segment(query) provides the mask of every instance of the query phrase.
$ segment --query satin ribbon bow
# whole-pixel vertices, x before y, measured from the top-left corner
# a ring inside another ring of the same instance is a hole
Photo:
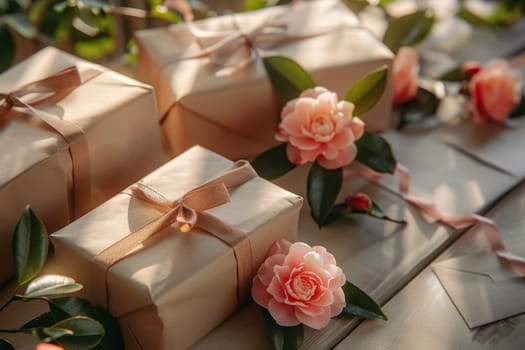
[[[67,143],[73,166],[73,187],[72,200],[70,204],[70,209],[75,218],[86,211],[90,201],[89,160],[87,141],[83,130],[77,125],[62,119],[39,108],[42,105],[48,105],[58,101],[82,83],[77,67],[72,66],[62,70],[46,78],[29,83],[9,93],[0,93],[0,128],[4,126],[12,119],[34,117],[42,122],[44,126],[59,134]]]
[[[131,195],[163,212],[161,216],[148,223],[101,251],[94,257],[94,261],[102,266],[106,273],[105,277],[107,282],[107,272],[110,267],[141,247],[151,237],[168,227],[174,225],[183,233],[188,232],[196,227],[219,239],[232,248],[237,262],[238,302],[244,302],[249,296],[249,282],[252,276],[252,252],[251,245],[245,232],[208,212],[206,210],[222,205],[230,201],[229,191],[256,177],[256,172],[247,161],[238,161],[231,168],[200,186],[184,194],[181,198],[174,201],[169,200],[151,188],[140,183],[131,187]],[[106,302],[109,306],[108,293],[106,289]]]

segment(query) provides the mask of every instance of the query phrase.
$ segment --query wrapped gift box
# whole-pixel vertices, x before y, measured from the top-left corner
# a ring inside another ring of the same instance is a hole
[[[34,107],[39,115],[43,113],[83,130],[84,136],[76,136],[71,140],[71,144],[87,141],[87,147],[80,151],[75,161],[80,163],[82,170],[74,167],[68,144],[62,136],[37,122],[40,117],[27,115],[28,108],[20,107],[9,109],[0,119],[9,119],[0,126],[0,217],[0,254],[2,258],[0,270],[0,282],[13,274],[10,242],[16,223],[27,204],[31,205],[44,222],[49,232],[53,232],[102,202],[157,167],[165,161],[158,124],[155,100],[151,87],[50,47],[41,51],[0,75],[0,92],[7,93],[15,91],[24,85],[55,75],[64,68],[73,67],[74,74],[57,80],[59,85],[75,76],[79,81],[79,85],[52,100]],[[83,187],[73,194],[74,172],[84,173],[83,184],[78,181],[76,188]],[[26,95],[22,99],[29,104],[34,96]],[[7,107],[9,97],[2,101],[1,107]]]
[[[63,229],[51,235],[55,248],[57,263],[62,273],[72,276],[83,284],[88,298],[98,305],[106,306],[118,318],[124,334],[127,349],[184,349],[199,339],[233,313],[244,298],[238,298],[238,286],[249,291],[251,280],[271,244],[281,238],[296,240],[298,217],[303,199],[255,175],[230,191],[231,201],[205,211],[242,232],[242,244],[248,243],[248,251],[252,257],[251,262],[237,263],[237,253],[221,240],[200,228],[204,213],[197,214],[197,225],[186,234],[169,222],[153,236],[138,245],[142,247],[115,263],[100,264],[99,256],[119,240],[136,237],[146,224],[163,220],[164,214],[130,191],[134,186],[119,194]],[[232,162],[199,146],[195,146],[172,160],[143,179],[140,184],[171,200],[188,197],[183,195],[230,167]],[[238,268],[246,270],[244,281],[238,276]]]
[[[232,58],[224,65],[212,64],[209,56],[198,57],[203,51],[197,42],[209,41],[207,39],[197,40],[200,31],[230,38],[235,43],[249,36],[259,55],[277,54],[290,57],[297,61],[311,73],[318,84],[337,92],[341,100],[354,82],[386,63],[390,68],[393,55],[371,32],[361,27],[355,15],[342,3],[336,0],[322,0],[269,8],[257,11],[207,19],[190,24],[179,24],[168,27],[138,31],[135,35],[139,50],[139,77],[154,86],[162,122],[162,130],[166,135],[172,151],[177,154],[194,144],[200,144],[233,159],[253,156],[276,144],[273,135],[279,119],[281,103],[274,93],[261,61],[258,57],[250,64],[241,68],[235,68],[228,64]],[[389,127],[391,107],[391,79],[389,75],[386,91],[378,104],[363,117],[369,130],[384,130]],[[243,45],[230,51],[241,61],[252,52]],[[280,30],[282,36],[252,36],[253,31]],[[226,44],[221,49],[228,51]]]

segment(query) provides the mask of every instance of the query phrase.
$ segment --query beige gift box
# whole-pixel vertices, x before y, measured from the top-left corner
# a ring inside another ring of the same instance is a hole
[[[302,204],[302,198],[256,176],[230,191],[231,201],[205,211],[206,215],[210,214],[242,231],[243,243],[249,242],[252,264],[237,265],[235,250],[199,227],[204,214],[198,213],[197,225],[189,232],[184,233],[169,223],[142,244],[143,248],[127,256],[109,267],[106,277],[101,277],[106,269],[94,261],[102,252],[119,240],[136,235],[145,224],[158,221],[164,214],[125,190],[86,215],[51,236],[60,272],[73,277],[84,285],[86,296],[97,305],[107,306],[118,319],[124,334],[127,349],[184,349],[191,345],[232,314],[239,306],[237,268],[246,269],[248,275],[241,287],[249,292],[252,277],[263,260],[267,251],[273,242],[281,238],[293,241],[297,238],[298,217]],[[142,184],[169,199],[184,198],[183,195],[228,168],[232,162],[199,146],[195,146],[172,160],[143,179]]]
[[[13,274],[10,242],[17,221],[26,205],[30,204],[45,224],[49,232],[59,229],[75,218],[104,201],[157,167],[165,160],[156,113],[156,105],[151,87],[75,57],[50,47],[42,50],[4,73],[0,77],[0,91],[7,93],[17,90],[22,86],[53,75],[67,67],[77,67],[81,83],[60,99],[51,103],[35,106],[42,113],[48,113],[83,130],[88,149],[81,155],[86,174],[90,180],[76,199],[82,206],[72,209],[74,172],[73,163],[66,141],[57,133],[34,123],[39,117],[14,118],[13,115],[28,109],[16,108],[8,111],[6,117],[12,119],[0,128],[0,238],[0,255],[2,259],[0,269],[0,282]],[[32,99],[30,95],[23,97],[28,101]],[[79,144],[80,137],[72,141]],[[6,99],[2,106],[6,106]]]
[[[336,92],[342,100],[352,84],[377,68],[385,64],[391,67],[393,54],[368,30],[360,26],[357,18],[342,2],[334,0],[320,0],[269,8],[257,11],[207,19],[190,24],[179,24],[161,28],[137,31],[135,36],[139,49],[139,77],[154,86],[162,122],[162,129],[172,152],[177,154],[195,144],[200,144],[232,159],[255,156],[275,144],[274,132],[279,119],[281,103],[273,91],[260,59],[255,59],[251,64],[239,69],[212,64],[209,57],[182,59],[202,51],[188,27],[229,35],[234,43],[249,36],[259,55],[277,54],[293,58],[312,74],[318,84]],[[389,129],[391,109],[391,74],[384,94],[376,106],[362,117],[366,122],[368,129],[375,131]],[[285,22],[283,37],[259,36],[252,35],[255,30],[275,30],[274,22]],[[253,53],[243,45],[233,55],[240,55]]]

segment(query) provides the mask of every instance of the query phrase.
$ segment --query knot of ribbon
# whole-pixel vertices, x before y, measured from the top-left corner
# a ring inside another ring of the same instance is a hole
[[[205,211],[231,201],[229,192],[257,176],[256,172],[247,161],[237,161],[232,167],[198,187],[194,188],[175,201],[171,201],[153,189],[141,183],[131,186],[129,195],[163,212],[161,216],[153,220],[104,249],[94,257],[94,261],[102,266],[105,272],[106,304],[109,305],[107,275],[109,268],[129,255],[144,246],[146,241],[169,226],[177,227],[180,232],[185,233],[196,227],[217,238],[233,249],[237,265],[237,279],[238,283],[237,296],[239,304],[248,299],[249,295],[249,282],[253,273],[251,244],[244,231]]]
[[[229,15],[232,21],[232,29],[213,30],[200,28],[194,23],[192,14],[189,9],[172,4],[184,15],[188,29],[200,49],[168,56],[164,60],[163,65],[165,65],[182,60],[208,57],[211,63],[218,66],[239,69],[248,65],[259,57],[258,49],[267,49],[293,41],[302,40],[323,35],[341,28],[340,23],[308,32],[296,33],[289,33],[286,17],[293,13],[295,7],[299,5],[300,1],[293,1],[288,7],[284,8],[274,15],[268,15],[263,22],[247,32],[242,31],[234,14]]]
[[[68,94],[74,89],[82,84],[79,72],[76,66],[71,66],[43,79],[29,83],[9,93],[0,93],[0,128],[4,126],[12,119],[34,117],[41,122],[43,127],[49,128],[60,135],[67,144],[73,166],[73,183],[72,200],[69,206],[75,218],[86,211],[90,201],[89,158],[87,142],[83,130],[77,125],[62,119],[37,107],[44,105],[49,105],[56,102]]]
[[[439,209],[435,203],[413,196],[409,194],[410,176],[409,170],[403,165],[398,163],[395,172],[398,178],[399,193],[404,200],[415,208],[430,222],[440,222],[449,226],[455,229],[464,229],[477,224],[481,227],[492,249],[498,258],[515,272],[520,277],[525,276],[525,258],[512,253],[506,248],[494,221],[488,218],[474,213],[459,215],[446,215]],[[368,167],[364,167],[345,171],[345,177],[357,175],[372,181],[376,181],[383,176]]]

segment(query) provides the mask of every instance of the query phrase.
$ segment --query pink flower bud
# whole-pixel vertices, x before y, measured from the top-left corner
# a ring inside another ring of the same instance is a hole
[[[463,72],[466,74],[469,79],[473,77],[476,74],[482,69],[482,65],[478,62],[477,61],[469,60],[464,63],[462,67]]]
[[[350,211],[363,211],[368,212],[371,210],[372,206],[372,201],[369,196],[366,195],[361,193],[351,196],[347,197],[345,200],[347,207]]]

